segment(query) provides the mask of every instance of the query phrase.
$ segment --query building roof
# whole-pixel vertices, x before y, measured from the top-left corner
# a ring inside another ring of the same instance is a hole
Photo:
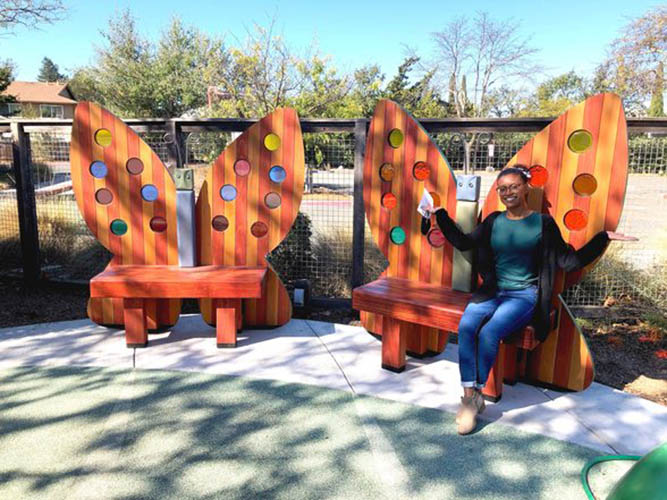
[[[15,96],[18,102],[44,103],[47,104],[76,104],[77,102],[67,86],[67,83],[55,83],[33,82],[13,81],[1,94]]]

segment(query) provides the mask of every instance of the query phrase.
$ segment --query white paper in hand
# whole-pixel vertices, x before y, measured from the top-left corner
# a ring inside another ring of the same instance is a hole
[[[428,191],[424,188],[422,198],[417,209],[418,212],[424,217],[430,216],[433,211],[433,206],[434,202],[432,197]]]

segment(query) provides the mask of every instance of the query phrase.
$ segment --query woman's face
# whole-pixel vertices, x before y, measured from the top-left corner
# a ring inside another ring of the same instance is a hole
[[[501,202],[508,208],[512,208],[519,207],[526,200],[528,192],[528,187],[527,185],[519,174],[508,174],[499,178],[497,182],[497,189]]]

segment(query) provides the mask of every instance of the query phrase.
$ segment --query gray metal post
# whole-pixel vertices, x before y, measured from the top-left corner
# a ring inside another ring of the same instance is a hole
[[[353,216],[352,283],[352,289],[363,284],[364,250],[365,214],[363,196],[363,177],[364,161],[366,142],[366,136],[367,120],[361,119],[355,120],[354,135],[355,140],[354,169]]]
[[[30,162],[30,141],[21,124],[13,121],[10,125],[12,137],[13,165],[16,182],[16,191],[18,211],[20,237],[24,279],[27,284],[33,284],[38,280],[41,274],[41,268],[38,231],[34,187]]]

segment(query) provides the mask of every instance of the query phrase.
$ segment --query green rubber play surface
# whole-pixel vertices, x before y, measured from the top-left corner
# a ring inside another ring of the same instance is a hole
[[[584,463],[600,452],[485,422],[473,436],[459,437],[451,414],[314,386],[195,373],[87,368],[47,368],[25,367],[0,371],[0,498],[292,498],[453,498],[488,499],[584,498],[578,475]]]

